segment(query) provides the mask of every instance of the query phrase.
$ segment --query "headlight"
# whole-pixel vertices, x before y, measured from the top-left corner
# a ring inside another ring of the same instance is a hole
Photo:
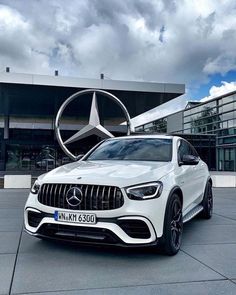
[[[36,194],[38,194],[40,188],[40,184],[39,184],[38,180],[36,180],[31,189],[31,193]]]
[[[126,192],[129,198],[135,200],[143,200],[155,198],[158,198],[161,194],[163,186],[162,182],[157,181],[157,182],[148,183],[131,187],[127,188],[126,187]]]

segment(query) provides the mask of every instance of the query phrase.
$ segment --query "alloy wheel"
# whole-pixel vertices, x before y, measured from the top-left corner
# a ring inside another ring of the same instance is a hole
[[[180,247],[182,236],[183,229],[182,214],[182,210],[180,202],[179,203],[176,199],[175,202],[173,204],[171,223],[171,237],[173,246],[177,249]]]
[[[213,198],[212,189],[210,184],[208,184],[207,195],[207,202],[208,210],[210,215],[212,214],[213,206]]]

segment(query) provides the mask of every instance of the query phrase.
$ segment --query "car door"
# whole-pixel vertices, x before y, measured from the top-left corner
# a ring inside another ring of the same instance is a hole
[[[183,193],[183,211],[187,211],[194,207],[202,192],[202,180],[199,174],[199,170],[200,168],[199,164],[195,165],[181,165],[179,164],[178,170],[178,177],[177,177],[179,185]],[[186,141],[182,139],[181,139],[179,143],[178,154],[178,160],[180,164],[181,163],[184,155],[194,155],[195,157],[194,150],[190,144]]]
[[[202,199],[205,188],[206,182],[206,172],[207,166],[200,158],[197,152],[194,147],[190,144],[191,154],[192,155],[199,158],[199,162],[197,165],[193,166],[194,171],[195,169],[196,175],[196,185],[198,188],[198,193],[197,198],[193,201],[196,202],[198,204],[201,200]]]

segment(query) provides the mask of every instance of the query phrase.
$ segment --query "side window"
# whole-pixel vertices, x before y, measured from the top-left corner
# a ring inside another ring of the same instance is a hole
[[[183,157],[183,155],[189,154],[188,153],[188,146],[186,142],[182,140],[181,139],[180,144],[178,151],[178,160],[181,161],[182,161]]]
[[[197,152],[193,146],[190,146],[191,150],[191,155],[195,155],[194,156],[199,158],[199,156]]]
[[[182,161],[183,157],[183,155],[191,155],[199,157],[198,156],[198,155],[194,148],[187,142],[183,140],[181,140],[178,152],[178,157],[179,161]]]

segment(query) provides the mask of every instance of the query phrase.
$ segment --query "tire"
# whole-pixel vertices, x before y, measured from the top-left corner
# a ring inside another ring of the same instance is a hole
[[[203,210],[201,212],[200,216],[205,219],[210,219],[212,217],[213,207],[213,201],[212,186],[210,182],[208,181],[205,188],[203,200],[201,204],[203,206]]]
[[[162,249],[165,254],[171,256],[177,254],[180,248],[182,239],[183,228],[182,209],[182,205],[180,199],[178,195],[174,193],[169,200],[167,204],[164,223],[164,229],[162,241]]]

